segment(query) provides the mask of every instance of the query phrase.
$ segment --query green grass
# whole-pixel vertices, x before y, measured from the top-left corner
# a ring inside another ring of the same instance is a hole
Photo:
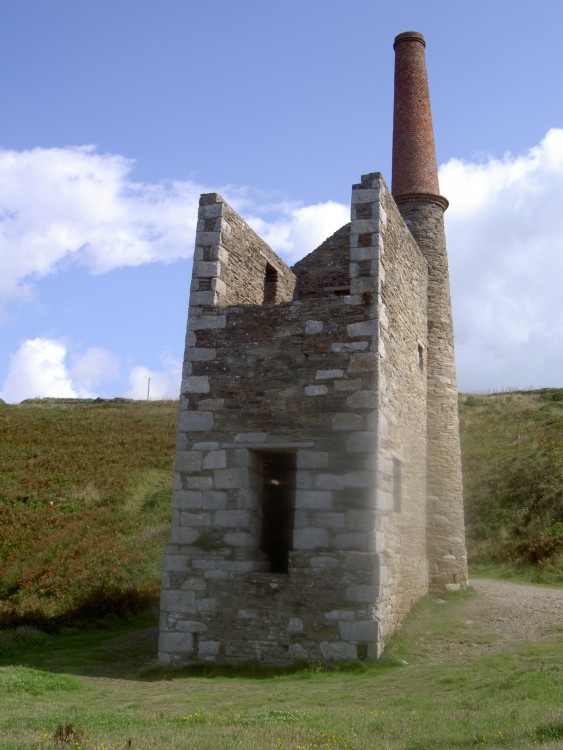
[[[563,737],[560,709],[562,688],[561,643],[554,637],[542,643],[522,644],[510,651],[476,659],[464,665],[426,665],[416,648],[422,636],[431,649],[436,639],[459,637],[465,604],[476,594],[470,592],[437,599],[426,598],[417,606],[383,662],[356,664],[330,670],[315,664],[290,674],[274,670],[256,675],[251,669],[227,670],[216,668],[205,675],[187,671],[165,673],[153,669],[154,647],[146,646],[135,668],[114,647],[128,637],[134,644],[139,627],[146,628],[147,619],[103,631],[79,631],[50,636],[48,643],[39,643],[31,632],[23,633],[16,654],[0,656],[0,748],[45,750],[66,747],[112,750],[122,749],[241,748],[300,750],[379,750],[452,750],[467,748],[560,748]],[[55,735],[62,737],[61,728],[71,727],[70,742],[55,742]]]

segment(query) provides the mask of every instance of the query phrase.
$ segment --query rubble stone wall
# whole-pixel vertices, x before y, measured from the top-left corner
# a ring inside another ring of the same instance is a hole
[[[297,277],[297,283],[295,297],[301,299],[349,294],[350,287],[349,261],[351,224],[346,224],[325,241],[313,252],[303,258],[292,269]]]

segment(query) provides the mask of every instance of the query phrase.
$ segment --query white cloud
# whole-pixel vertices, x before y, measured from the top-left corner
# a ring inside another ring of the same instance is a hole
[[[119,373],[119,362],[113,354],[95,346],[80,355],[75,355],[67,341],[44,338],[26,340],[10,358],[9,370],[0,394],[0,398],[11,403],[17,403],[27,398],[94,398],[100,396],[107,383],[116,379]],[[150,399],[178,398],[181,379],[181,362],[167,356],[163,360],[163,369],[156,371],[144,366],[132,366],[128,377],[129,387],[125,397],[136,399],[146,399],[150,380]]]
[[[480,390],[500,387],[559,384],[563,367],[561,283],[563,276],[563,129],[551,129],[543,140],[526,154],[468,162],[453,159],[440,168],[441,191],[451,200],[446,216],[456,331],[459,387],[464,390]],[[42,276],[62,271],[69,263],[83,264],[93,273],[150,262],[167,262],[192,256],[199,194],[207,189],[191,181],[149,184],[132,181],[132,162],[122,156],[98,153],[93,146],[15,152],[0,150],[0,312],[8,301],[29,296]],[[38,395],[90,395],[100,383],[117,377],[117,361],[108,353],[95,348],[75,357],[61,340],[29,338],[12,357],[2,396],[8,401]],[[272,247],[291,263],[307,253],[349,220],[349,207],[332,202],[307,206],[273,201],[246,188],[226,185],[218,190]],[[177,397],[180,378],[177,362],[157,372],[138,366],[131,369],[128,395],[144,399],[149,376],[154,397]]]
[[[563,274],[563,212],[560,207],[563,190],[563,129],[551,129],[539,144],[524,155],[507,155],[502,159],[491,158],[479,163],[469,163],[454,159],[440,168],[441,189],[451,202],[446,218],[457,346],[459,386],[461,390],[484,390],[497,388],[560,385],[563,368],[563,307],[560,300]]]
[[[255,230],[269,245],[286,258],[288,262],[293,263],[312,251],[341,227],[350,221],[350,207],[331,201],[325,203],[306,206],[293,206],[286,204],[281,204],[277,207],[282,216],[274,220],[267,220],[256,217],[248,218],[248,222]]]
[[[99,383],[117,378],[119,371],[119,364],[117,358],[109,352],[99,347],[91,347],[83,354],[74,358],[69,371],[72,380],[81,384],[81,390],[91,391],[93,387]]]
[[[29,298],[37,281],[42,277],[62,270],[71,262],[85,266],[95,275],[120,267],[135,266],[150,262],[168,262],[191,257],[193,251],[199,194],[208,189],[192,181],[163,182],[150,184],[133,181],[130,177],[134,162],[118,154],[99,154],[93,146],[43,149],[39,148],[21,152],[0,150],[0,313],[8,301],[15,298]],[[276,250],[292,257],[309,252],[347,220],[347,209],[332,202],[306,207],[280,203],[272,205],[246,188],[226,185],[220,192],[238,210],[255,214],[254,223]]]
[[[181,375],[182,366],[180,361],[168,357],[163,363],[165,369],[158,371],[152,370],[144,366],[136,366],[131,369],[129,376],[129,386],[126,394],[126,398],[155,400],[164,399],[177,399],[180,393]]]
[[[56,271],[63,263],[74,262],[87,266],[92,273],[101,273],[121,266],[133,266],[156,260],[166,262],[191,256],[200,187],[193,182],[146,184],[131,181],[130,174],[133,163],[122,156],[97,153],[92,146],[70,148],[37,149],[21,152],[0,150],[0,306],[9,299],[29,293],[29,282]]]
[[[74,388],[65,364],[67,349],[63,342],[47,339],[37,338],[25,341],[10,359],[10,367],[0,397],[9,402],[18,402],[26,398],[43,397],[77,397],[78,393]]]

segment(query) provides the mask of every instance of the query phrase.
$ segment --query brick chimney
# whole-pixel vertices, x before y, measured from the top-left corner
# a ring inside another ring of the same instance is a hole
[[[421,33],[410,31],[397,36],[394,43],[395,55],[395,98],[394,103],[392,193],[398,204],[406,200],[434,196],[447,208],[447,201],[440,197],[428,83],[425,60],[425,40]]]
[[[425,58],[425,42],[421,33],[409,31],[396,36],[394,44],[396,65],[393,137],[392,193],[401,214],[427,261],[428,269],[427,323],[428,346],[426,360],[427,390],[427,545],[430,589],[436,592],[467,586],[467,568],[465,543],[458,410],[452,314],[444,221],[448,201],[440,195]]]

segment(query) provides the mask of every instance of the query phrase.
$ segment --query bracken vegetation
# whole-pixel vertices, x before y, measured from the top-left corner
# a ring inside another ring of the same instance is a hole
[[[0,560],[0,625],[27,623],[50,629],[75,619],[127,614],[150,606],[157,600],[162,547],[169,530],[177,402],[128,402],[124,401],[72,402],[41,400],[15,406],[0,404],[0,501],[1,505]]]
[[[177,402],[71,401],[44,399],[14,405],[0,404],[0,626],[29,625],[52,631],[73,621],[125,615],[145,609],[157,603],[162,549],[169,532]],[[468,544],[471,565],[532,571],[532,577],[546,581],[560,581],[563,550],[563,388],[530,392],[460,396],[460,407]]]

